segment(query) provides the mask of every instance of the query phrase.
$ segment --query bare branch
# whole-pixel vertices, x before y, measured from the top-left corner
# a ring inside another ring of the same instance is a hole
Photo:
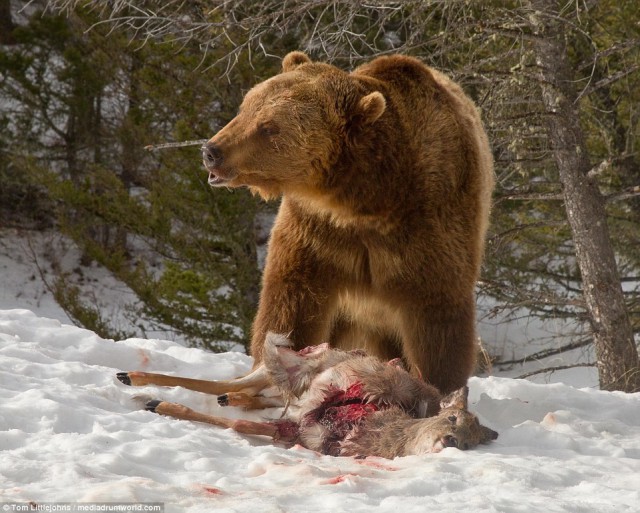
[[[607,203],[636,197],[640,195],[640,185],[636,185],[628,188],[622,191],[610,194],[604,197]]]
[[[505,195],[496,197],[495,202],[499,202],[508,200],[527,201],[550,201],[548,200],[557,201],[565,199],[560,191],[556,193],[532,193],[510,194]]]
[[[580,340],[556,348],[546,349],[519,359],[503,361],[494,361],[494,364],[501,368],[508,366],[524,364],[528,362],[541,360],[553,356],[576,349],[588,346],[593,343],[591,338],[587,338]]]
[[[627,67],[607,77],[600,80],[585,90],[584,95],[588,95],[599,89],[607,87],[613,83],[635,72],[640,69],[640,64],[636,64]]]
[[[611,166],[613,159],[608,157],[599,164],[588,171],[587,177],[591,179],[599,176]]]
[[[619,53],[622,53],[626,51],[640,46],[640,39],[630,39],[615,44],[603,50],[596,51],[589,59],[582,62],[577,67],[578,71],[583,71],[588,68],[593,68],[596,61],[605,57]]]
[[[193,146],[199,145],[201,146],[207,143],[208,139],[202,139],[200,140],[194,140],[178,142],[165,143],[157,144],[153,144],[145,146],[144,149],[148,151],[154,151],[162,149],[171,148]]]
[[[509,283],[483,279],[478,281],[477,284],[483,292],[493,297],[505,298],[506,303],[493,307],[488,314],[489,318],[494,317],[501,311],[510,310],[518,310],[523,308],[527,308],[533,311],[542,312],[550,314],[557,318],[564,317],[570,317],[575,318],[576,314],[576,309],[581,310],[585,310],[585,304],[581,297],[563,297],[555,293],[548,291],[537,291],[516,286]],[[571,309],[571,313],[567,314],[566,310],[560,308]]]
[[[551,373],[559,371],[564,370],[575,368],[586,367],[594,367],[597,365],[594,363],[576,363],[576,364],[560,366],[549,367],[525,373],[516,377],[516,379],[525,379],[532,376],[545,373]]]

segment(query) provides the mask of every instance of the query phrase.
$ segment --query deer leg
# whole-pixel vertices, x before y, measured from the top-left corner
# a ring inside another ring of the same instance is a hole
[[[260,366],[254,371],[243,377],[231,380],[221,381],[212,381],[180,377],[139,371],[123,372],[117,374],[118,380],[127,385],[136,386],[155,385],[173,387],[179,386],[191,390],[219,396],[229,392],[242,392],[248,395],[252,396],[257,394],[264,389],[270,386],[268,375],[264,366]]]
[[[243,392],[228,392],[218,397],[218,404],[221,406],[237,406],[248,410],[255,409],[261,409],[275,407],[281,407],[286,404],[281,395],[275,396],[250,395]]]
[[[146,409],[153,412],[178,419],[200,422],[224,428],[232,429],[240,434],[253,435],[268,436],[278,441],[287,442],[296,442],[298,431],[296,423],[289,421],[257,422],[246,420],[231,419],[209,415],[197,412],[183,405],[164,401],[153,400],[146,403]]]

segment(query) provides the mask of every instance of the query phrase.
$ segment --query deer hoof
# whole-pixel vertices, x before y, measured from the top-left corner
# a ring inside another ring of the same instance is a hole
[[[228,406],[229,404],[229,398],[228,394],[224,394],[219,396],[218,396],[217,400],[219,405],[222,406]]]
[[[146,411],[148,411],[156,413],[156,409],[158,406],[162,401],[158,400],[151,400],[146,403],[145,407]]]
[[[120,372],[116,374],[117,379],[121,382],[126,385],[131,386],[131,380],[127,372]]]

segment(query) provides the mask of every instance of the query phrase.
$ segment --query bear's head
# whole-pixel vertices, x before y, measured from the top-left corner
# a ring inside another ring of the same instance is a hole
[[[355,141],[355,136],[375,124],[385,111],[386,103],[384,96],[356,77],[327,64],[313,63],[303,52],[292,52],[284,58],[280,74],[255,86],[246,94],[237,116],[207,142],[203,149],[203,162],[209,173],[210,186],[247,187],[267,199],[291,192],[320,192],[330,177],[332,168],[344,152],[347,141]]]

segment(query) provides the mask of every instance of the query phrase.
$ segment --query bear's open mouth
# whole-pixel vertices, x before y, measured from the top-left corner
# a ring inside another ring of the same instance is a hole
[[[209,169],[208,184],[213,187],[223,185],[229,181],[229,179],[224,178],[216,174],[210,170]]]

